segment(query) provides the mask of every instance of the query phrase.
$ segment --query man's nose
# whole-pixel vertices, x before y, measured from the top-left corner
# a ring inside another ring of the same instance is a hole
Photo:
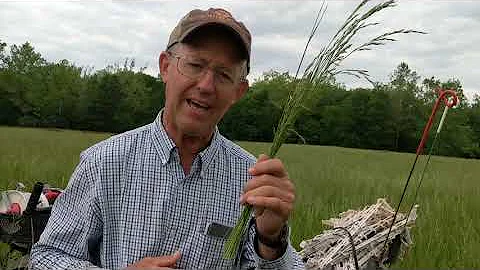
[[[200,77],[198,81],[197,87],[202,90],[205,91],[214,91],[215,89],[215,72],[211,69],[207,69]]]

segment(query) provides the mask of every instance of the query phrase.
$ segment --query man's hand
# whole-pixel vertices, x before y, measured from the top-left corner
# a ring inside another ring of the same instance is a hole
[[[248,203],[254,207],[257,227],[259,233],[263,236],[273,240],[279,237],[282,228],[286,223],[294,207],[295,195],[295,188],[293,184],[290,180],[282,162],[278,159],[271,159],[267,156],[263,154],[259,156],[256,164],[247,172],[254,177],[248,181],[240,200],[242,204]]]
[[[163,269],[175,269],[175,263],[180,259],[181,255],[180,251],[178,251],[174,253],[174,254],[166,256],[152,257],[146,257],[129,266],[126,270],[141,269],[156,269],[154,270]]]

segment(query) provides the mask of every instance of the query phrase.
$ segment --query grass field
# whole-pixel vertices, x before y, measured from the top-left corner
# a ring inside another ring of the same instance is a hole
[[[378,197],[386,197],[393,206],[398,202],[406,178],[414,158],[413,154],[317,146],[295,145],[284,145],[279,153],[297,187],[297,203],[291,224],[293,245],[298,249],[301,240],[310,238],[322,231],[321,220],[330,218],[348,209],[357,209],[376,202]],[[480,210],[480,160],[474,160],[440,157],[433,157],[427,171],[417,202],[420,206],[418,214],[417,225],[414,229],[414,245],[404,260],[393,267],[418,268],[480,268]],[[76,131],[0,127],[0,190],[14,188],[17,181],[24,182],[29,190],[35,181],[41,180],[55,186],[64,187],[78,161],[80,151],[111,135],[107,134]],[[268,150],[269,143],[239,143],[248,150],[257,155]],[[426,158],[424,156],[419,163],[411,187],[416,186],[416,181]],[[0,263],[7,249],[5,245],[0,245]],[[405,199],[409,206],[413,199],[411,195]],[[409,194],[414,195],[411,188]]]

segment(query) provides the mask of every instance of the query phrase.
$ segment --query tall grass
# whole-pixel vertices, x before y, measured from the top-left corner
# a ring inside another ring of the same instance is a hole
[[[304,239],[308,239],[318,234],[324,229],[320,220],[336,216],[341,212],[351,209],[357,209],[376,202],[377,197],[386,197],[392,206],[400,200],[400,194],[409,171],[414,154],[317,146],[295,145],[285,145],[278,154],[286,164],[290,176],[295,182],[297,193],[297,201],[290,224],[292,228],[292,242],[295,248],[299,249],[299,243]],[[406,268],[480,268],[480,260],[477,251],[480,247],[480,212],[477,208],[480,204],[480,185],[478,181],[480,173],[480,160],[473,160],[433,156],[424,178],[423,184],[416,201],[419,205],[417,224],[413,229],[414,244],[404,260],[392,266]],[[269,144],[257,143],[243,143],[242,145],[257,155],[268,148]],[[408,192],[404,206],[401,211],[406,212],[413,199],[413,192]],[[418,181],[420,169],[413,176],[412,181]],[[426,161],[426,157],[422,157],[419,165]]]
[[[65,186],[74,167],[79,162],[79,155],[82,150],[100,140],[107,138],[110,134],[53,129],[47,130],[43,129],[25,128],[10,128],[0,127],[0,189],[10,188],[15,187],[15,183],[22,182],[27,185],[27,190],[31,189],[35,181],[47,181],[54,186]]]
[[[413,158],[413,154],[331,147],[300,145],[284,145],[278,155],[284,162],[296,186],[297,198],[295,209],[290,224],[292,228],[292,243],[298,250],[301,240],[311,238],[321,232],[323,228],[320,220],[330,218],[345,210],[359,208],[376,202],[378,197],[385,197],[391,202],[397,202]],[[413,229],[414,245],[407,255],[405,260],[393,266],[405,268],[480,268],[480,262],[477,252],[480,248],[480,185],[478,181],[480,173],[480,160],[473,160],[433,156],[417,200],[420,206],[416,225]],[[14,128],[0,127],[0,188],[15,188],[15,181],[22,181],[30,187],[37,180],[42,180],[54,186],[64,187],[78,161],[80,151],[111,135],[76,131]],[[271,144],[243,142],[240,144],[255,155],[267,152]],[[0,264],[8,255],[8,246],[0,244]],[[408,205],[413,199],[413,194],[409,192],[404,205]],[[426,158],[422,157],[419,166],[424,162]],[[418,179],[418,174],[415,174],[412,181]]]
[[[316,17],[301,58],[295,77],[295,87],[291,89],[288,99],[283,107],[282,114],[274,134],[274,139],[268,152],[270,157],[275,157],[281,146],[292,133],[300,135],[294,131],[294,124],[301,115],[305,108],[312,100],[323,85],[339,74],[345,74],[369,79],[368,71],[364,69],[346,69],[341,67],[342,62],[353,54],[362,51],[371,50],[377,47],[396,40],[395,37],[400,34],[425,33],[408,29],[400,29],[384,33],[369,39],[367,42],[358,44],[352,41],[361,33],[365,35],[363,31],[379,24],[370,22],[371,18],[379,12],[396,5],[393,0],[378,3],[369,8],[367,6],[368,0],[363,0],[351,13],[327,45],[323,47],[307,65],[301,78],[297,80],[301,68],[308,48],[316,33],[326,11],[326,6],[324,1]],[[234,258],[240,243],[253,210],[251,205],[246,205],[230,235],[224,250],[224,258]]]

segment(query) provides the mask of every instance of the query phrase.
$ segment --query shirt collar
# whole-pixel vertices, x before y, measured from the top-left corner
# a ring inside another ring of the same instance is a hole
[[[214,159],[218,149],[220,146],[220,137],[221,137],[217,127],[216,126],[211,140],[209,145],[203,150],[199,153],[200,160],[202,165],[201,169],[201,173],[204,174]]]
[[[157,116],[152,126],[152,138],[156,149],[161,158],[162,165],[167,164],[170,160],[172,151],[176,148],[174,141],[169,137],[162,123],[163,108]],[[209,145],[203,150],[199,153],[199,157],[202,165],[201,170],[203,174],[207,169],[212,162],[218,149],[220,145],[221,137],[217,126],[215,128],[213,135]]]
[[[163,108],[157,116],[152,126],[152,137],[154,146],[161,158],[162,166],[168,163],[170,159],[172,151],[176,146],[172,139],[168,135],[162,123]]]

